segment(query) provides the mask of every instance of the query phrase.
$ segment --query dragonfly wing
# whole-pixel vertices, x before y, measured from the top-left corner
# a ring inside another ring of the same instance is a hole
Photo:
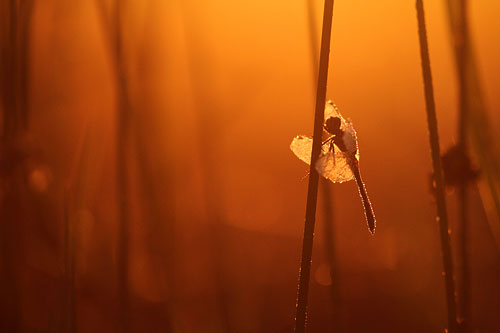
[[[311,159],[312,145],[312,138],[305,136],[296,136],[292,141],[290,148],[292,151],[299,159],[308,164],[310,164]]]
[[[342,123],[346,122],[345,121],[345,120],[341,115],[338,110],[338,107],[330,100],[328,100],[325,105],[324,116],[325,119],[327,119],[331,117],[337,117],[341,119]]]
[[[321,155],[317,161],[315,167],[318,173],[324,177],[335,183],[341,183],[349,181],[354,179],[354,175],[350,165],[349,161],[353,159],[353,155],[345,152],[337,151],[334,154],[331,150],[330,152]]]
[[[348,153],[349,152],[355,155],[356,159],[360,160],[359,159],[359,151],[356,132],[352,123],[350,119],[346,122],[346,124],[345,128],[343,128],[344,133],[343,137],[343,141],[346,147]]]
[[[312,138],[305,136],[300,136],[295,137],[292,141],[290,148],[292,151],[299,159],[308,164],[310,164],[311,159],[312,145]],[[322,146],[321,156],[328,152],[328,143]]]

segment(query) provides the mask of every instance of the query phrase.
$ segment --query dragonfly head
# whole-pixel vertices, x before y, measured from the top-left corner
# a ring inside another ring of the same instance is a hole
[[[336,135],[341,134],[341,122],[340,118],[336,117],[328,117],[330,118],[326,119],[324,126],[324,129],[328,132],[333,135]]]

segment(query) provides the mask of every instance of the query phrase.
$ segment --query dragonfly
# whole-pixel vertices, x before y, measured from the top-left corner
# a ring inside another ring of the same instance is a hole
[[[364,183],[360,174],[359,161],[359,153],[357,135],[351,120],[344,119],[333,102],[329,100],[325,106],[325,119],[323,128],[327,138],[322,142],[321,151],[319,156],[315,163],[315,169],[320,175],[334,183],[342,183],[355,179],[364,209],[365,216],[370,233],[374,235],[376,224],[375,215]],[[290,148],[295,155],[305,163],[310,164],[311,160],[312,145],[313,141],[311,137],[300,135],[293,138]]]

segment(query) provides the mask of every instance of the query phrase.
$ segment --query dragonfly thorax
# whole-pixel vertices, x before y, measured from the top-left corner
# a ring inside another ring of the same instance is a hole
[[[329,133],[332,135],[330,142],[330,145],[334,143],[338,146],[341,151],[346,151],[347,149],[343,139],[344,133],[344,132],[341,128],[341,119],[337,117],[330,117],[325,121],[324,125],[324,129]],[[331,145],[331,148],[333,148],[333,145]]]

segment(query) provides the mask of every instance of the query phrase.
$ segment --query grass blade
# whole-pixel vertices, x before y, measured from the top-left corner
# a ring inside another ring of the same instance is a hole
[[[326,98],[326,94],[328,71],[333,10],[334,0],[325,0],[321,44],[320,59],[315,111],[312,155],[311,153],[310,173],[308,187],[304,233],[298,290],[295,324],[295,331],[299,333],[305,332],[306,326],[307,301],[308,297],[312,253],[316,210],[319,176],[314,166],[316,161],[319,156],[321,148],[324,116],[324,107]]]
[[[129,186],[127,169],[128,152],[130,137],[131,108],[128,83],[126,77],[126,69],[123,46],[122,25],[123,6],[124,2],[119,0],[113,2],[112,17],[109,21],[106,18],[106,6],[102,0],[96,0],[96,5],[102,20],[103,27],[109,39],[109,43],[117,89],[117,117],[116,140],[116,177],[118,208],[118,254],[117,258],[118,274],[118,289],[120,309],[120,327],[122,332],[126,332],[130,330],[129,320],[130,310],[129,279],[129,239],[128,234],[130,221],[128,207],[128,190]]]
[[[467,74],[466,67],[468,62],[467,57],[469,53],[469,39],[467,13],[467,0],[462,0],[454,1],[448,0],[448,7],[450,11],[451,31],[455,41],[454,43],[458,78],[459,94],[459,98],[458,103],[459,107],[458,136],[458,148],[464,156],[468,156],[467,149],[467,135],[468,129],[466,120],[470,111],[468,100]],[[468,180],[464,178],[459,181],[457,195],[458,193],[459,239],[459,255],[460,259],[459,263],[460,278],[458,288],[458,297],[457,302],[461,325],[465,328],[469,324],[470,318],[470,280],[468,254]]]
[[[331,281],[330,288],[330,295],[333,313],[331,317],[333,326],[336,331],[340,331],[340,318],[339,314],[340,304],[340,290],[338,281],[339,271],[336,257],[334,233],[334,214],[333,210],[334,202],[334,190],[329,181],[320,177],[320,189],[323,200],[323,219],[325,243],[325,252],[328,263]],[[312,65],[313,85],[317,83],[318,69],[318,62],[319,54],[317,42],[316,21],[314,11],[314,0],[306,0],[308,11],[308,26]]]
[[[448,228],[448,221],[445,197],[445,188],[441,163],[440,148],[436,113],[433,88],[426,28],[423,0],[416,0],[416,4],[418,23],[418,30],[420,45],[422,70],[424,85],[428,127],[431,152],[436,189],[437,211],[437,221],[439,222],[442,254],[445,281],[448,318],[448,329],[450,333],[456,333],[456,313],[455,290],[450,240]]]
[[[483,100],[474,56],[470,31],[468,24],[468,0],[446,0],[448,12],[452,46],[454,50],[457,69],[459,89],[459,105],[460,111],[458,132],[459,144],[465,152],[470,141],[472,150],[478,158],[481,168],[481,172],[486,180],[485,182],[479,182],[479,188],[490,229],[496,242],[497,250],[500,250],[500,202],[499,198],[500,180],[498,148],[493,137],[491,125]],[[468,234],[469,226],[467,220],[467,189],[466,184],[460,184],[458,193],[459,197],[460,231],[459,238],[460,242],[459,251],[461,261],[459,299],[459,314],[465,328],[470,328],[471,311],[470,306],[470,277],[468,257]]]
[[[495,239],[497,248],[500,252],[500,160],[498,144],[493,134],[494,132],[484,102],[472,43],[466,23],[466,0],[446,0],[449,16],[450,31],[452,35],[452,41],[459,70],[460,85],[464,87],[463,94],[463,104],[467,111],[463,120],[464,133],[470,141],[470,145],[479,162],[484,181],[479,183],[479,189],[490,227]]]
[[[0,331],[15,332],[21,329],[23,316],[22,287],[22,271],[24,250],[22,240],[27,214],[31,208],[25,197],[27,186],[23,173],[18,171],[23,169],[24,163],[31,155],[30,149],[22,144],[29,120],[29,116],[30,54],[32,17],[34,4],[33,0],[20,1],[10,0],[0,4],[0,116],[0,181],[2,189],[2,198],[0,205],[0,290],[3,299],[0,305]]]

